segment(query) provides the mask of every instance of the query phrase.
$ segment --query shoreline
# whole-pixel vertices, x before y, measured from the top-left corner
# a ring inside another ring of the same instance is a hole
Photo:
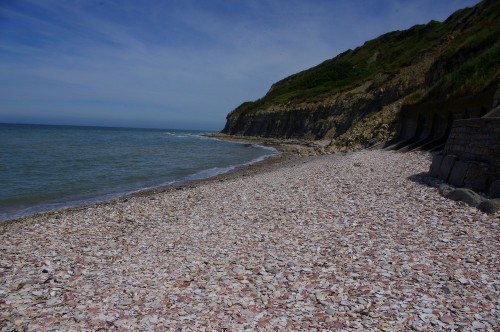
[[[186,328],[216,330],[251,330],[264,331],[275,328],[286,330],[425,330],[476,329],[493,331],[497,323],[498,274],[496,265],[499,260],[498,219],[462,204],[442,198],[438,191],[415,180],[416,175],[427,172],[431,159],[427,153],[397,153],[390,151],[363,151],[342,155],[328,155],[282,160],[196,184],[69,211],[61,211],[56,215],[39,215],[26,222],[11,223],[0,229],[0,302],[3,308],[0,324],[8,330],[124,330],[165,330]]]
[[[376,329],[384,324],[396,330],[429,328],[443,330],[456,326],[483,327],[487,330],[494,326],[494,306],[498,246],[495,242],[498,226],[494,219],[474,209],[443,199],[436,190],[411,180],[411,176],[428,169],[430,159],[427,154],[400,154],[382,151],[365,151],[344,155],[330,155],[308,158],[293,158],[237,174],[182,187],[52,215],[37,216],[32,223],[11,224],[0,232],[2,246],[0,299],[6,310],[0,317],[0,325],[41,330],[48,328],[73,329],[165,329],[183,326],[264,330],[273,327],[293,329]]]
[[[62,207],[51,210],[37,212],[18,217],[2,220],[0,220],[0,232],[4,225],[12,223],[26,222],[39,216],[45,215],[50,216],[57,216],[72,211],[76,211],[96,206],[114,204],[120,201],[127,200],[133,197],[143,197],[156,194],[193,187],[207,183],[226,180],[255,173],[273,168],[280,164],[299,157],[289,149],[284,148],[277,140],[273,143],[262,140],[253,140],[250,137],[233,139],[226,137],[219,136],[218,134],[205,135],[211,138],[218,139],[230,142],[238,142],[244,144],[258,144],[276,149],[277,154],[267,156],[262,160],[249,164],[238,165],[233,169],[223,173],[200,179],[180,179],[169,185],[162,185],[150,188],[139,189],[133,192],[118,194],[112,198],[100,200],[93,202],[78,204],[75,206]]]

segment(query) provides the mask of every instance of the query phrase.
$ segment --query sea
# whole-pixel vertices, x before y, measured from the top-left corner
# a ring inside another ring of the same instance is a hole
[[[14,219],[42,212],[112,200],[119,197],[142,190],[170,186],[194,180],[203,179],[228,172],[237,168],[261,161],[278,153],[275,149],[259,145],[228,142],[205,136],[208,132],[184,130],[145,129],[43,125],[0,124],[0,221]]]

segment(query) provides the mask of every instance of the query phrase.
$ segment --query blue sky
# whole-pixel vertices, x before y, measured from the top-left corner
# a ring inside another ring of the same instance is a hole
[[[188,129],[219,130],[224,127],[226,114],[243,102],[262,97],[273,83],[289,75],[311,67],[348,49],[353,48],[386,32],[405,29],[434,19],[442,21],[457,9],[475,5],[479,0],[240,0],[128,0],[118,1],[98,0],[0,0],[0,122],[146,127]]]

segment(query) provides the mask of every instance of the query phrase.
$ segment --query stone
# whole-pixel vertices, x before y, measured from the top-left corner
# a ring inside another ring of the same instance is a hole
[[[324,293],[320,292],[316,292],[315,295],[317,302],[324,305],[326,305],[329,303],[326,300],[326,295]]]
[[[474,321],[472,325],[473,328],[476,329],[483,329],[487,326],[486,325],[478,321]]]
[[[454,190],[454,188],[446,184],[440,184],[438,188],[439,193],[444,197],[450,192],[453,190]]]
[[[60,299],[56,298],[53,298],[49,299],[46,303],[46,305],[50,307],[51,306],[55,306],[60,304],[63,302]]]
[[[265,271],[272,274],[276,274],[278,271],[275,266],[272,265],[268,263],[267,262],[264,266]]]
[[[477,207],[480,210],[486,213],[491,214],[496,214],[500,213],[500,198],[496,198],[494,199],[486,200],[480,203]]]
[[[442,290],[444,294],[451,294],[451,291],[448,287],[444,286],[440,289]]]
[[[454,320],[451,316],[447,315],[443,315],[440,319],[443,323],[445,323],[449,325],[453,325],[454,324]]]
[[[458,188],[449,192],[445,197],[449,199],[451,199],[455,201],[461,201],[469,205],[470,206],[475,207],[485,200],[485,199],[475,192],[469,189],[465,188]]]

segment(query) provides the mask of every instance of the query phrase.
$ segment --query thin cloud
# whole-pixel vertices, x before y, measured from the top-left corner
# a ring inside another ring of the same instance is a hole
[[[204,1],[152,1],[144,2],[25,0],[0,4],[0,121],[28,121],[32,119],[65,119],[87,124],[141,124],[145,126],[195,125],[212,129],[221,129],[227,113],[241,102],[261,97],[274,81],[317,64],[382,33],[435,19],[444,20],[453,10],[477,3],[473,0],[456,0],[445,3],[426,0],[328,1],[266,0],[246,2]]]

